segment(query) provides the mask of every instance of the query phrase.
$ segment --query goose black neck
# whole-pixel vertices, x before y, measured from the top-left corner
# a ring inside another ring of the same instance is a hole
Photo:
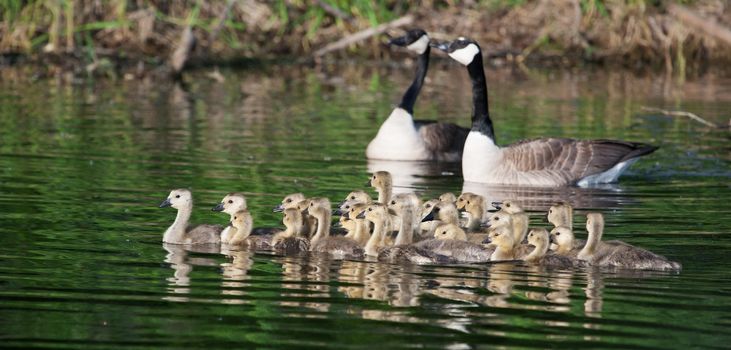
[[[405,110],[410,114],[413,115],[413,111],[414,105],[422,87],[428,70],[429,61],[430,47],[427,46],[426,50],[418,56],[417,63],[416,75],[411,85],[407,90],[403,97],[399,107]]]
[[[478,131],[487,136],[495,142],[495,137],[492,122],[489,115],[488,104],[487,85],[483,66],[482,55],[478,53],[467,67],[472,84],[473,102],[472,125],[471,131]]]

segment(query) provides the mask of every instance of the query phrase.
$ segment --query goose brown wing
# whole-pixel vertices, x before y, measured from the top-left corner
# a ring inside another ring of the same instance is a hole
[[[191,244],[199,244],[210,243],[215,244],[220,243],[220,233],[223,231],[224,227],[220,225],[201,224],[194,227],[190,228],[187,234],[190,238]]]
[[[427,149],[431,152],[437,155],[451,153],[460,156],[463,150],[465,141],[469,131],[469,129],[450,123],[422,123],[415,123],[420,135],[426,144]]]
[[[516,170],[525,172],[536,171],[550,171],[563,173],[574,180],[603,172],[624,161],[651,153],[658,148],[645,144],[611,140],[577,140],[565,138],[542,138],[533,140],[519,142],[504,148],[505,160]]]

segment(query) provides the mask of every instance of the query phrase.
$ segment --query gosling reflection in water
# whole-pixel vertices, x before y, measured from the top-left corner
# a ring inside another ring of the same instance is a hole
[[[170,295],[163,297],[164,300],[180,302],[185,302],[189,301],[189,297],[183,296],[190,293],[190,281],[189,273],[193,270],[193,266],[216,266],[217,262],[213,259],[200,257],[189,258],[189,252],[200,253],[208,253],[215,254],[219,253],[219,246],[213,246],[204,245],[196,246],[188,246],[173,244],[163,243],[163,247],[168,253],[165,257],[164,262],[169,264],[173,271],[173,276],[166,279],[169,287],[168,292]]]
[[[220,264],[222,272],[221,294],[225,296],[230,296],[233,298],[223,298],[221,303],[234,305],[247,303],[241,297],[246,295],[246,289],[247,285],[244,281],[248,279],[248,273],[254,263],[252,258],[254,253],[249,251],[231,250],[222,247],[221,253],[228,256],[232,260]]]
[[[305,307],[320,312],[329,312],[330,302],[314,302],[308,301],[305,299],[314,298],[326,300],[331,300],[331,295],[329,283],[330,279],[330,267],[332,260],[327,254],[315,253],[311,253],[307,257],[289,256],[282,258],[282,272],[283,278],[281,300],[278,305],[288,307]]]

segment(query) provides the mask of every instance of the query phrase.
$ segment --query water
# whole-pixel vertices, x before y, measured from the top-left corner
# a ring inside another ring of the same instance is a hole
[[[415,191],[424,198],[462,189],[459,166],[367,162],[363,150],[408,83],[411,69],[352,64],[318,69],[274,66],[247,71],[222,71],[228,80],[216,84],[199,71],[186,87],[162,81],[26,81],[4,71],[0,89],[0,346],[48,348],[198,348],[205,347],[332,348],[413,347],[461,349],[490,347],[725,348],[731,341],[731,265],[727,253],[731,246],[731,146],[728,129],[711,129],[685,118],[667,117],[640,111],[642,105],[691,111],[717,123],[727,125],[731,108],[731,83],[711,75],[681,85],[672,80],[619,73],[488,71],[491,107],[499,143],[547,135],[586,138],[607,137],[643,141],[662,147],[656,153],[634,165],[618,185],[590,189],[532,190],[477,188],[495,199],[515,198],[537,211],[559,198],[577,204],[576,228],[583,227],[582,214],[591,209],[604,212],[607,223],[606,239],[621,239],[684,263],[681,274],[582,269],[561,271],[511,264],[464,266],[417,266],[329,260],[321,256],[297,257],[185,248],[160,244],[162,233],[174,218],[174,210],[156,208],[173,187],[191,187],[197,200],[192,222],[226,224],[227,216],[209,211],[228,191],[244,191],[257,226],[278,226],[280,215],[270,210],[286,194],[298,191],[339,201],[352,189],[362,188],[370,170],[393,170],[398,191]],[[448,120],[467,126],[471,105],[466,73],[456,66],[434,65],[416,111],[418,118]],[[532,224],[543,225],[538,212],[532,213]]]

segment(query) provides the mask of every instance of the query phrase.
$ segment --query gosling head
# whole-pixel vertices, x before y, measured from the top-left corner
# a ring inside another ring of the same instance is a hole
[[[468,192],[464,192],[457,198],[456,203],[458,210],[465,210],[465,208],[468,202],[471,202],[471,199],[476,195],[472,193]]]
[[[252,217],[248,210],[242,210],[233,214],[233,216],[231,219],[231,225],[238,229],[243,229],[253,221]]]
[[[296,208],[288,208],[283,211],[283,217],[282,221],[286,228],[291,228],[298,229],[302,224],[303,220],[301,211]]]
[[[324,197],[317,197],[307,200],[307,205],[302,213],[308,215],[319,217],[324,217],[331,214],[331,205],[329,199]]]
[[[587,232],[601,235],[603,231],[604,225],[604,218],[602,214],[594,212],[595,213],[587,213],[587,219],[586,226]]]
[[[482,64],[480,48],[476,41],[462,37],[461,37],[451,42],[439,43],[432,43],[431,46],[445,52],[453,59],[465,66],[471,65],[471,63],[479,61],[480,66]],[[479,57],[479,60],[475,59]]]
[[[438,227],[435,231],[434,236],[435,239],[446,240],[450,239],[453,240],[459,240],[466,241],[466,235],[464,231],[458,226],[454,224],[445,224],[447,225],[442,225]]]
[[[192,205],[192,194],[189,190],[185,189],[173,189],[170,193],[166,199],[159,205],[160,208],[171,207],[178,209],[190,206]]]
[[[547,230],[543,228],[535,228],[530,230],[528,234],[528,244],[532,245],[535,247],[543,247],[549,245],[549,234]]]
[[[570,220],[572,220],[573,209],[571,205],[567,203],[560,203],[550,207],[547,214],[546,218],[548,222],[554,225],[555,227],[560,226],[566,226],[570,225]]]
[[[488,226],[491,227],[503,227],[510,226],[512,225],[512,221],[511,214],[509,214],[505,212],[500,211],[492,215],[488,221]]]
[[[365,219],[371,222],[375,223],[385,221],[389,214],[386,206],[378,203],[368,205],[366,209],[360,213],[357,217],[359,219]]]
[[[553,229],[550,233],[550,242],[556,244],[560,250],[571,249],[572,247],[574,238],[572,230],[564,226],[560,226]]]
[[[377,189],[382,189],[391,187],[392,183],[392,177],[390,173],[386,171],[377,171],[372,175],[367,184],[367,186],[373,187]]]
[[[356,190],[351,192],[346,196],[344,202],[349,202],[365,203],[369,203],[372,201],[370,195],[364,191],[360,190]]]
[[[439,196],[439,201],[443,202],[456,203],[457,199],[457,198],[453,193],[449,192],[445,193],[443,193],[443,194]]]
[[[524,211],[522,207],[520,205],[513,201],[505,201],[501,202],[493,202],[492,205],[499,210],[502,210],[510,214],[514,214],[523,212]]]
[[[359,204],[352,205],[349,210],[350,211],[346,212],[344,216],[352,220],[362,220],[362,218],[359,218],[360,214],[364,211],[366,210],[369,205],[367,204],[361,203],[357,203]]]
[[[245,196],[242,193],[234,192],[226,195],[219,204],[211,209],[214,211],[223,212],[232,215],[237,212],[241,210],[247,209],[247,204]]]
[[[299,202],[305,200],[304,194],[300,193],[294,193],[284,197],[280,205],[276,206],[273,210],[275,212],[281,212],[288,208],[292,208],[296,207]]]
[[[409,50],[418,54],[423,54],[428,48],[430,39],[425,31],[417,28],[407,31],[406,35],[399,37],[391,39],[388,43],[390,45],[394,45],[404,47]]]
[[[482,196],[469,192],[465,192],[458,197],[456,201],[456,205],[457,209],[461,211],[474,212],[482,212],[484,208],[484,199]]]
[[[414,195],[410,194],[402,193],[403,194],[398,194],[392,197],[392,199],[388,202],[387,206],[389,214],[396,215],[402,215],[408,210],[413,210],[414,206]]]
[[[506,227],[497,227],[491,229],[488,235],[488,239],[484,243],[491,243],[501,248],[508,249],[512,249],[515,244],[513,235],[511,231]]]

